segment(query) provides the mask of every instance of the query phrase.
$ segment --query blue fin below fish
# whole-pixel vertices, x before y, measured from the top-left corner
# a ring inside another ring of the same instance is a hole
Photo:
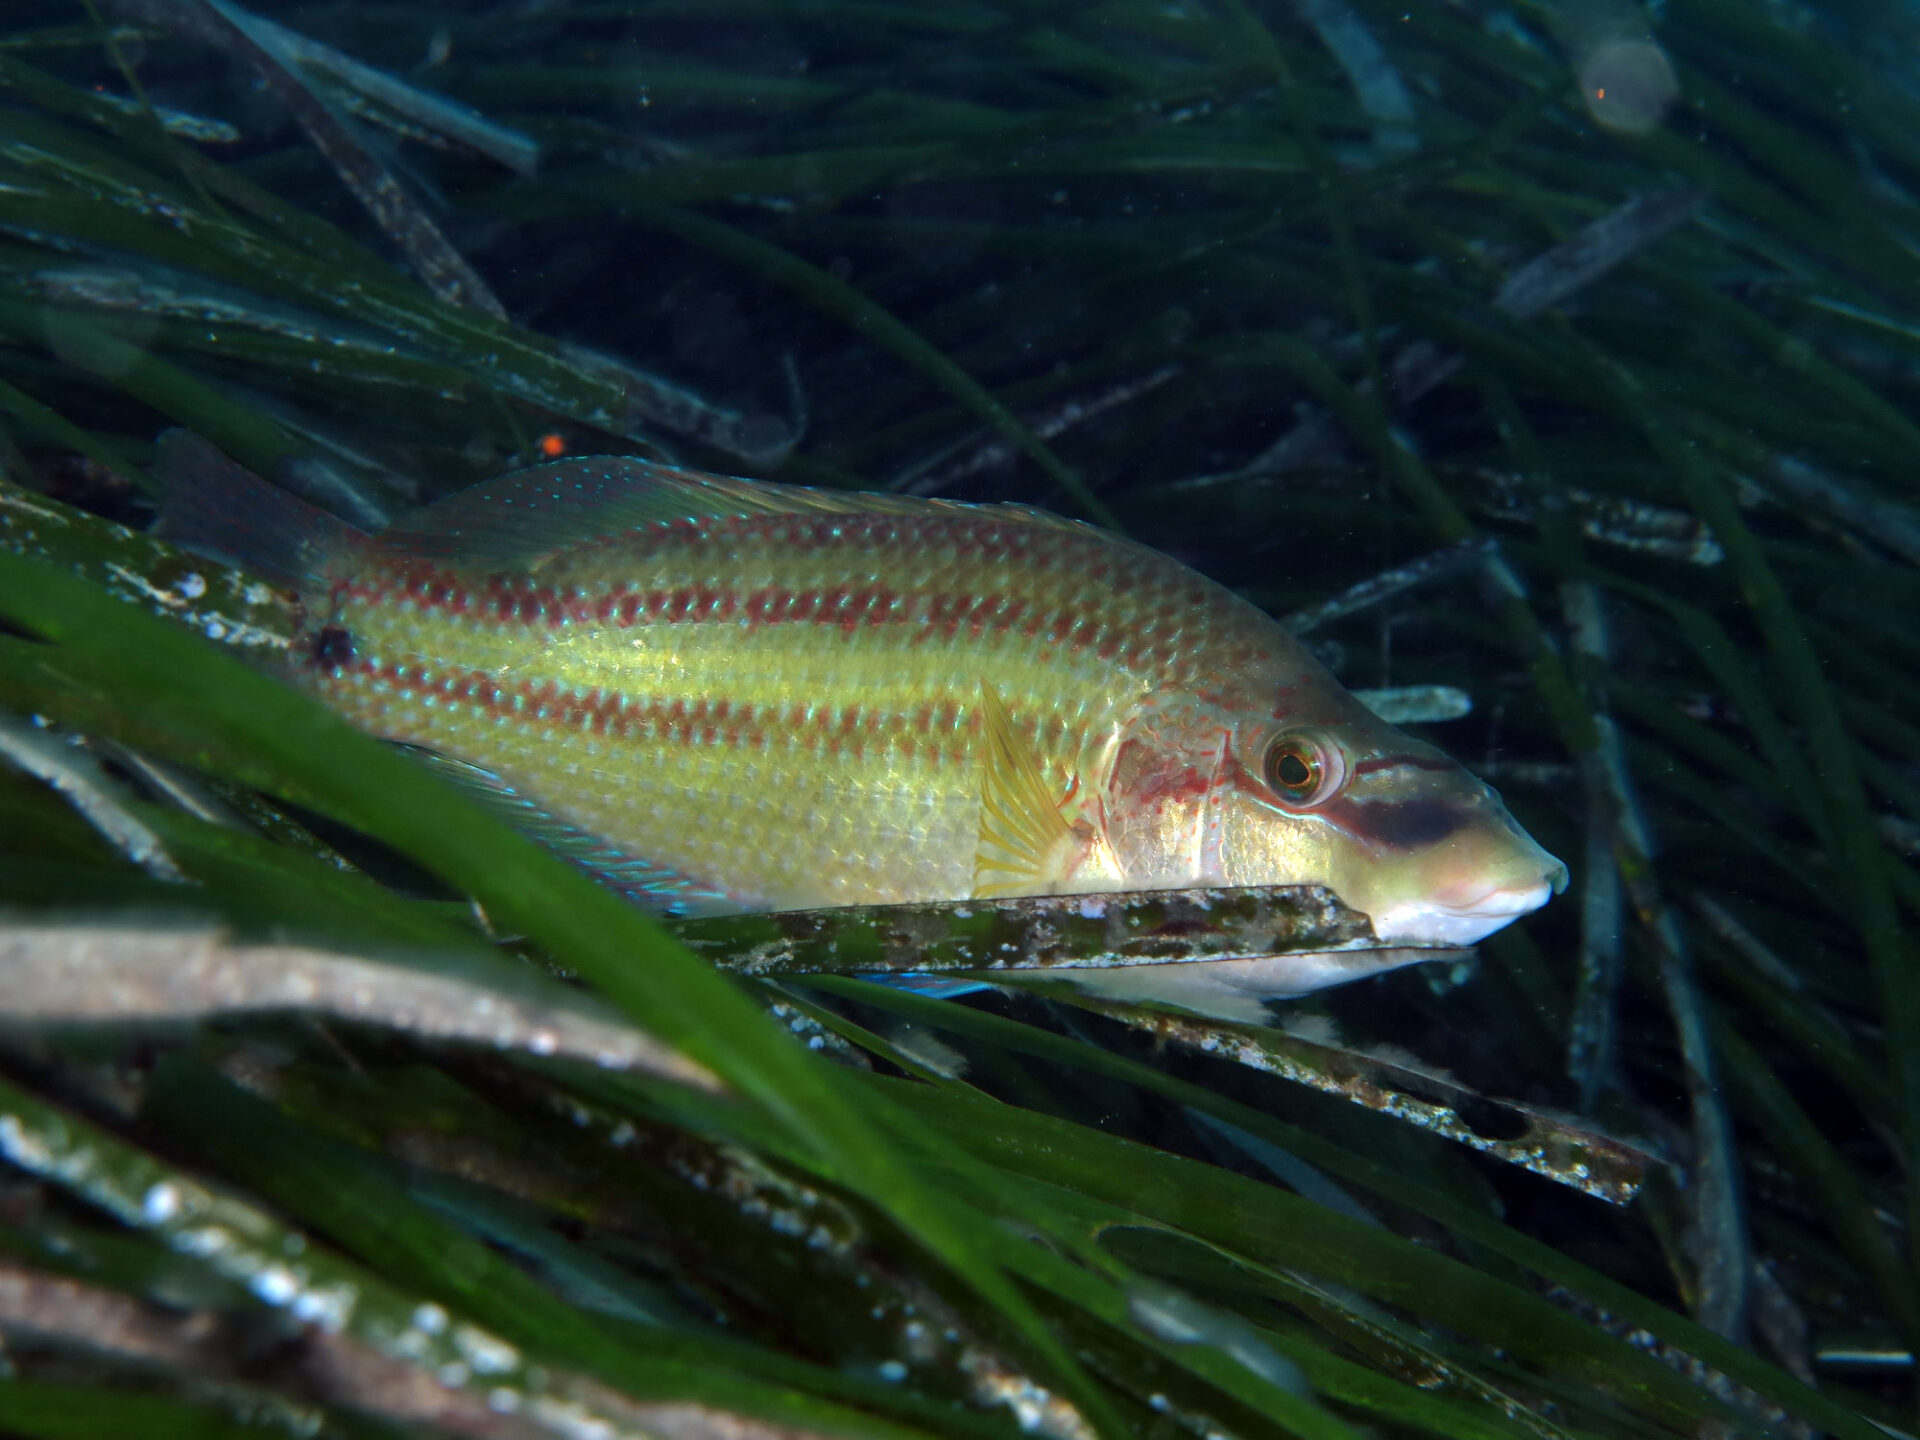
[[[869,973],[858,976],[880,985],[935,999],[951,999],[994,989],[994,984],[984,980],[955,978],[934,973],[914,972],[910,973]]]
[[[1439,960],[1456,962],[1471,956],[1471,950],[1448,947],[1363,947],[1345,950],[1301,953],[1228,960],[1199,960],[1086,968],[1041,966],[998,971],[993,981],[937,973],[867,974],[861,978],[932,998],[949,999],[995,988],[1022,989],[1024,982],[1040,982],[1038,994],[1062,984],[1102,1001],[1160,1006],[1211,1019],[1258,1025],[1273,1023],[1271,1007],[1323,989],[1407,966]]]
[[[585,870],[614,891],[655,914],[670,918],[735,913],[741,908],[737,899],[723,890],[700,884],[667,868],[626,853],[601,838],[558,817],[490,771],[419,746],[400,745],[406,751],[531,839]]]

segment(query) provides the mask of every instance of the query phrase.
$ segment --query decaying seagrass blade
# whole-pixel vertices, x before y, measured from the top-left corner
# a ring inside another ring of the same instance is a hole
[[[1378,946],[1367,916],[1347,908],[1325,887],[1309,885],[1226,889],[1188,889],[853,907],[683,920],[670,927],[687,946],[736,972],[758,975],[822,972],[917,973],[1101,968],[1263,958],[1282,954],[1360,951]]]
[[[1599,1133],[1575,1121],[1511,1101],[1486,1097],[1449,1077],[1418,1067],[1411,1057],[1382,1056],[1310,1039],[1281,1030],[1222,1023],[1065,993],[1059,998],[1109,1017],[1154,1037],[1275,1075],[1341,1097],[1614,1204],[1630,1203],[1657,1157],[1632,1143]]]
[[[326,101],[297,70],[282,27],[261,24],[258,17],[227,0],[195,0],[191,3],[169,3],[165,0],[124,0],[113,7],[121,15],[155,24],[219,48],[254,70],[260,80],[281,102],[340,179],[406,259],[419,280],[442,301],[507,321],[507,311],[478,272],[467,262],[384,160],[364,143],[349,120]]]
[[[236,943],[217,930],[0,920],[0,1027],[41,1023],[146,1023],[258,1011],[295,1011],[378,1025],[423,1036],[577,1059],[608,1069],[636,1072],[714,1092],[723,1087],[707,1067],[631,1027],[590,999],[564,992],[544,997],[518,976],[515,989],[501,989],[469,976],[444,974],[376,958],[327,952],[300,945]]]

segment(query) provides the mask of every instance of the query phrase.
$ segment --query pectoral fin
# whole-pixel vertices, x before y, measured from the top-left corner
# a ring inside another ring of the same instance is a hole
[[[974,874],[974,895],[978,898],[1043,892],[1058,877],[1075,841],[1073,831],[1062,815],[1059,801],[1052,795],[1033,749],[1016,731],[1007,708],[990,681],[981,679],[982,767],[980,827]]]

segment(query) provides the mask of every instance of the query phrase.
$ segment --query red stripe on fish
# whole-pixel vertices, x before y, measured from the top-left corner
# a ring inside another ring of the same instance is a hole
[[[743,614],[752,625],[809,624],[832,626],[849,634],[868,625],[919,625],[918,642],[955,637],[963,628],[970,638],[1015,633],[1113,661],[1128,656],[1143,667],[1157,662],[1160,648],[1140,642],[1152,627],[1122,627],[1102,623],[1079,608],[1029,609],[1027,602],[1000,594],[942,593],[906,595],[885,586],[839,586],[801,590],[766,585],[742,597],[725,588],[696,584],[645,589],[620,586],[597,594],[567,592],[551,586],[516,586],[495,579],[477,594],[448,572],[413,571],[390,583],[374,577],[343,587],[347,600],[372,606],[391,604],[419,613],[440,612],[453,617],[477,615],[494,622],[551,628],[571,622],[613,628],[637,628],[655,624],[728,623]]]
[[[937,762],[961,763],[968,756],[968,735],[979,726],[978,714],[955,701],[926,701],[910,710],[886,710],[858,702],[836,707],[797,703],[785,712],[761,715],[752,704],[726,698],[643,698],[601,688],[573,692],[547,678],[505,685],[482,671],[436,671],[422,664],[357,657],[337,670],[326,686],[341,701],[412,701],[433,707],[469,705],[491,716],[533,726],[580,731],[622,739],[766,748],[773,738],[804,744],[832,755],[861,759],[871,750],[901,749]],[[1016,729],[1035,742],[1053,746],[1081,743],[1081,732],[1057,714],[1016,724]]]

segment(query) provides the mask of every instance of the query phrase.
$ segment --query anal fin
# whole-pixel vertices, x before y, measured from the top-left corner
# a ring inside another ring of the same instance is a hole
[[[607,887],[656,914],[673,918],[737,913],[743,908],[735,896],[715,887],[703,885],[659,864],[629,854],[602,838],[555,815],[490,770],[418,745],[399,745],[436,773],[481,803],[485,808],[552,852],[586,870]]]

